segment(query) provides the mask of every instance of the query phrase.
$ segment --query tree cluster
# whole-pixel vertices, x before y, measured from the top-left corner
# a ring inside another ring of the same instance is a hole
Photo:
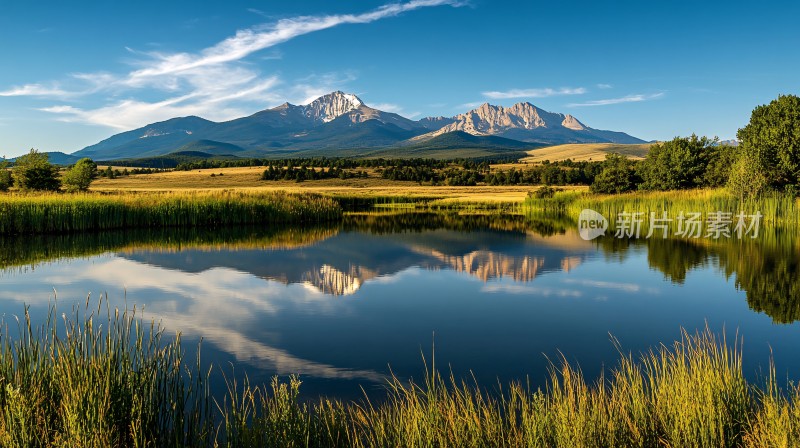
[[[545,161],[541,164],[524,170],[511,169],[506,171],[502,170],[493,171],[486,176],[485,182],[490,185],[590,185],[601,169],[602,162],[582,161],[577,163],[569,159],[561,162],[553,162]]]
[[[292,180],[298,182],[302,182],[308,180],[317,180],[337,178],[341,179],[362,178],[368,177],[366,171],[349,171],[336,167],[324,168],[316,169],[312,167],[302,166],[293,166],[290,161],[290,165],[286,167],[271,165],[262,173],[261,179],[273,181],[280,180]]]
[[[22,192],[33,191],[58,191],[63,185],[68,192],[86,191],[97,174],[97,166],[92,160],[87,158],[81,159],[73,165],[67,168],[62,175],[59,167],[50,163],[49,156],[32,148],[29,153],[19,157],[15,161],[13,166],[9,171],[9,164],[5,159],[0,164],[0,191],[8,191],[13,185]]]
[[[42,153],[32,148],[29,153],[17,158],[14,164],[12,171],[13,182],[20,191],[55,191],[59,189],[61,185],[59,177],[59,169],[50,163],[47,153]]]
[[[738,153],[737,147],[718,144],[716,139],[693,135],[689,137],[677,137],[670,141],[654,144],[643,161],[636,162],[618,154],[609,154],[606,160],[600,165],[601,170],[591,183],[591,191],[601,193],[619,193],[637,190],[663,191],[710,187],[721,187],[727,184],[732,175],[731,170]]]
[[[634,189],[649,190],[675,190],[695,188],[726,186],[740,198],[756,196],[768,190],[797,194],[800,190],[800,98],[792,95],[780,96],[769,104],[755,107],[748,124],[738,131],[739,146],[718,145],[718,140],[694,135],[687,137],[677,137],[671,141],[653,144],[645,160],[637,164],[626,162],[615,156],[606,161],[601,175],[596,178],[592,187],[593,191],[612,192],[629,191]]]

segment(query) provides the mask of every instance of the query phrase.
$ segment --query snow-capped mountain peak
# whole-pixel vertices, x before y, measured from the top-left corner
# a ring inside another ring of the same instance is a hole
[[[357,106],[363,105],[363,102],[354,94],[348,94],[346,93],[342,95],[348,100],[348,101]]]
[[[339,117],[352,111],[357,110],[365,104],[356,95],[346,93],[339,91],[331,92],[316,99],[304,107],[306,116],[316,121],[329,122]]]

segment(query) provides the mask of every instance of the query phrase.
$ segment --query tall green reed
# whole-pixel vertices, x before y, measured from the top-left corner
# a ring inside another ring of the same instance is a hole
[[[664,212],[674,219],[681,212],[696,212],[705,215],[719,211],[735,214],[742,212],[749,214],[762,213],[762,223],[789,226],[800,226],[800,202],[792,195],[777,193],[769,193],[757,198],[742,200],[723,189],[704,189],[661,192],[636,192],[613,195],[599,195],[575,192],[558,192],[551,198],[527,198],[523,206],[529,210],[566,214],[576,219],[583,209],[591,209],[609,218],[618,216],[621,212],[634,213],[642,213],[646,218],[652,212],[659,216]]]
[[[17,337],[11,337],[9,321],[3,322],[0,356],[0,444],[11,447],[64,446],[99,447],[135,446],[186,446],[213,439],[211,409],[208,405],[206,376],[200,374],[200,359],[191,370],[184,361],[179,334],[173,339],[164,338],[164,329],[152,322],[148,324],[138,318],[138,310],[110,309],[107,300],[99,300],[96,308],[87,297],[86,306],[74,306],[69,314],[59,314],[55,303],[51,304],[44,325],[35,328],[27,306],[22,320],[17,319]]]
[[[343,211],[333,199],[308,194],[257,193],[224,191],[218,192],[165,193],[79,194],[38,194],[32,195],[16,194],[0,196],[0,234],[66,233],[70,232],[132,228],[186,227],[208,227],[215,228],[232,225],[246,225],[276,223],[322,222],[339,219]]]
[[[731,342],[707,329],[691,334],[685,331],[680,340],[636,357],[619,349],[620,359],[616,366],[589,384],[580,370],[562,358],[551,364],[548,384],[535,390],[527,383],[513,382],[488,389],[475,381],[440,375],[433,361],[420,382],[390,376],[383,401],[300,400],[300,377],[292,376],[287,383],[275,377],[269,385],[259,385],[234,374],[226,378],[228,389],[222,396],[212,397],[208,386],[211,370],[203,370],[199,358],[193,363],[184,360],[180,337],[166,338],[160,325],[139,320],[136,310],[112,310],[104,299],[97,306],[87,303],[60,317],[53,302],[43,325],[35,329],[28,308],[13,335],[14,322],[4,321],[0,345],[0,445],[9,447],[50,446],[123,446],[412,447],[445,446],[497,447],[728,447],[797,446],[800,436],[800,392],[791,384],[788,392],[779,387],[773,366],[765,387],[746,381],[742,369],[742,340],[738,336]]]

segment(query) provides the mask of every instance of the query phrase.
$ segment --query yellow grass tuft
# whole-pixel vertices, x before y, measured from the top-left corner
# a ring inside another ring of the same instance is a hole
[[[425,376],[418,382],[389,377],[385,399],[377,403],[365,399],[353,402],[326,399],[300,401],[301,381],[296,377],[262,386],[234,376],[226,378],[227,393],[213,398],[208,387],[210,371],[184,362],[180,338],[166,339],[159,324],[142,322],[134,311],[110,309],[106,300],[94,305],[87,304],[62,315],[52,303],[45,325],[34,329],[26,309],[22,323],[3,322],[0,331],[0,442],[4,446],[158,446],[415,447],[438,446],[491,447],[728,447],[797,446],[800,441],[800,416],[796,386],[787,393],[778,387],[773,366],[765,389],[745,380],[742,370],[742,338],[727,341],[707,329],[693,334],[686,332],[672,345],[662,345],[637,358],[620,350],[621,361],[608,373],[592,384],[563,357],[551,366],[547,387],[535,390],[521,383],[497,384],[490,391],[472,379],[468,381],[441,375],[435,364],[425,365]]]

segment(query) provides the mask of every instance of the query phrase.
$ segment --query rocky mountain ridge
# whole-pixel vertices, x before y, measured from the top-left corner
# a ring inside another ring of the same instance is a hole
[[[378,150],[391,153],[391,149],[421,144],[436,137],[459,131],[476,136],[500,137],[517,141],[508,148],[518,152],[521,141],[539,145],[569,143],[643,143],[639,139],[620,132],[591,129],[573,116],[545,111],[530,103],[518,103],[509,107],[497,106],[486,103],[471,111],[451,117],[428,117],[415,121],[397,114],[369,107],[356,95],[335,90],[304,105],[284,104],[244,117],[224,122],[214,122],[195,116],[176,118],[118,134],[72,154],[78,157],[90,157],[97,160],[113,160],[166,155],[201,139],[207,147],[219,142],[221,152],[236,148],[235,155],[246,157],[324,155],[334,157],[363,155]]]

